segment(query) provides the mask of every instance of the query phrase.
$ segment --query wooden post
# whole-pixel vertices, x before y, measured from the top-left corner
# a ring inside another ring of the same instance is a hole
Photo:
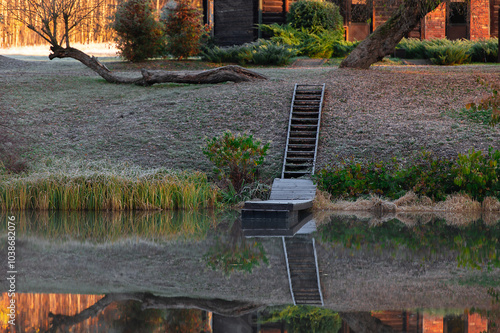
[[[258,0],[258,37],[259,39],[262,38],[262,33],[261,28],[262,20],[263,4],[263,0]]]
[[[498,13],[498,23],[497,21],[498,27],[498,34],[497,38],[500,40],[500,8],[499,6]],[[498,50],[497,63],[500,63],[500,42],[499,43]]]

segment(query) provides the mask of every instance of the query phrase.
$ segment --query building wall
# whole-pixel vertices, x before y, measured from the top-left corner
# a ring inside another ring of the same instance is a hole
[[[477,314],[468,314],[468,317],[467,322],[468,328],[467,332],[470,333],[476,333],[487,332],[488,328],[488,320],[480,315],[476,313]]]
[[[472,0],[470,4],[470,39],[475,40],[490,37],[490,7],[489,0]]]
[[[435,10],[430,13],[428,13],[424,19],[424,34],[423,39],[446,38],[446,3],[441,3]]]
[[[443,317],[444,316],[424,314],[423,321],[423,325],[422,332],[425,333],[443,333],[444,328],[444,324]]]
[[[391,16],[394,11],[398,8],[400,1],[390,1],[390,4],[387,4],[387,1],[383,0],[373,0],[373,31],[379,26],[386,22]]]

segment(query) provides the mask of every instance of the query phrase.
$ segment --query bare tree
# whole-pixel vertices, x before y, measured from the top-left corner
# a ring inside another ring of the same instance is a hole
[[[23,2],[8,2],[2,6],[18,21],[22,23],[37,34],[51,45],[54,49],[61,48],[64,43],[66,48],[70,48],[70,34],[76,27],[104,3],[104,0],[100,0],[92,5],[88,5],[82,0],[26,0]]]
[[[418,25],[422,18],[441,4],[444,0],[405,0],[397,8],[390,18],[359,44],[340,65],[341,68],[356,68],[367,69],[374,63],[381,60],[387,55],[392,53],[399,41]]]
[[[105,0],[98,0],[93,6],[85,6],[83,0],[25,0],[25,2],[7,2],[7,4],[1,4],[15,19],[24,24],[50,44],[51,53],[48,59],[61,58],[74,58],[93,70],[107,81],[111,83],[134,84],[147,86],[156,83],[172,82],[193,83],[217,83],[229,81],[238,82],[259,79],[266,79],[264,76],[237,66],[227,66],[203,72],[187,73],[165,72],[151,72],[143,69],[141,78],[126,78],[117,76],[113,73],[96,58],[70,46],[70,34],[84,20],[103,4]]]

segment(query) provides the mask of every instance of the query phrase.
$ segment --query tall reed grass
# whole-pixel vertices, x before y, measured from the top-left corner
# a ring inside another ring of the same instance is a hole
[[[213,207],[217,202],[219,190],[208,182],[206,175],[200,172],[170,172],[160,171],[134,177],[101,173],[68,176],[60,175],[13,177],[4,177],[0,184],[0,207],[1,211],[14,210],[51,210],[78,211],[82,210],[101,211],[146,210],[196,209]]]
[[[134,211],[105,212],[59,211],[22,211],[16,215],[17,226],[16,231],[19,236],[36,237],[36,238],[65,241],[72,240],[95,242],[110,242],[137,237],[148,240],[160,240],[189,239],[200,240],[205,238],[210,230],[215,228],[220,217],[211,210],[209,211]],[[0,221],[5,221],[7,216],[0,213]],[[5,229],[7,224],[0,222],[0,230]]]

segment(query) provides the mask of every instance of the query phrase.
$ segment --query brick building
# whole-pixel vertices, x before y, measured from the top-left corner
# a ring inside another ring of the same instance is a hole
[[[253,41],[260,35],[255,24],[284,23],[290,5],[297,0],[193,0],[194,4],[204,12],[204,21],[213,28],[214,36],[219,45],[240,44]],[[450,0],[450,2],[443,3],[425,17],[418,26],[407,36],[421,39],[442,38],[456,39],[464,38],[473,40],[498,36],[500,0]],[[390,17],[393,11],[403,0],[327,0],[337,4],[343,17],[347,40],[362,40]],[[117,5],[121,0],[105,0],[104,4],[84,21],[72,36],[73,42],[85,43],[102,42],[112,42],[113,33],[108,27],[108,17],[113,15]],[[18,22],[0,5],[0,48],[42,44],[45,42],[37,35]],[[152,0],[156,10],[162,8],[167,0]],[[82,5],[90,6],[98,0],[82,0]],[[0,4],[18,1],[20,4],[27,0],[0,0]]]
[[[434,11],[430,12],[408,36],[421,39],[446,38],[453,40],[462,38],[474,40],[493,37],[498,37],[498,11],[500,7],[500,0],[472,0],[468,1],[453,1],[441,3]],[[343,9],[349,40],[362,39],[369,33],[385,22],[390,16],[392,11],[398,6],[401,1],[394,0],[389,5],[387,0],[341,0],[338,4]],[[356,11],[361,13],[364,8],[364,16],[348,14]],[[360,31],[359,26],[363,27],[364,31]]]

